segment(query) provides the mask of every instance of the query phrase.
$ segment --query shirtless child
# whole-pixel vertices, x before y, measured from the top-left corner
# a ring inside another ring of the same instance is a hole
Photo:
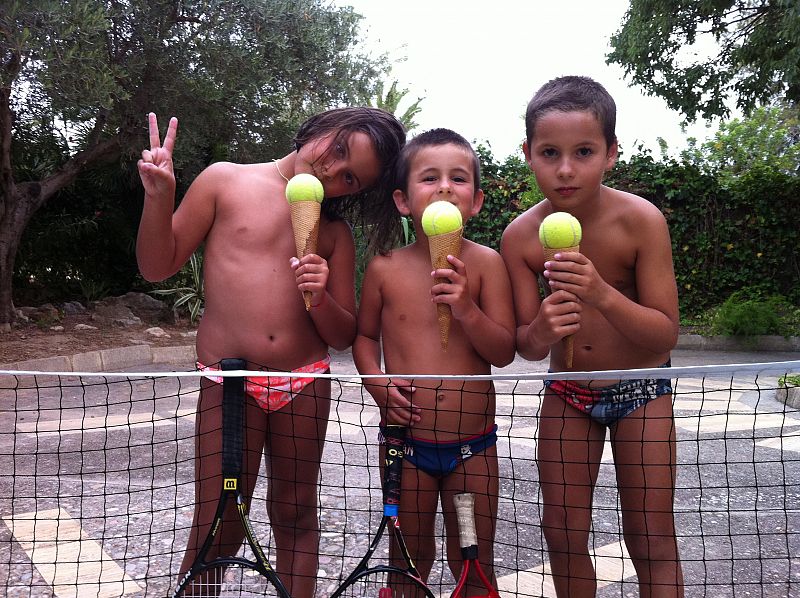
[[[412,139],[401,153],[394,199],[400,213],[411,217],[417,232],[415,243],[371,260],[364,279],[358,321],[358,333],[352,353],[360,374],[386,376],[364,381],[380,409],[382,423],[408,426],[407,444],[400,513],[409,550],[423,578],[427,579],[436,555],[434,520],[440,498],[446,527],[448,560],[456,579],[462,565],[452,496],[461,492],[473,492],[482,566],[491,580],[498,487],[494,390],[492,382],[401,378],[392,374],[471,375],[490,374],[492,365],[503,367],[514,358],[514,320],[510,285],[503,261],[496,251],[464,239],[460,257],[448,256],[450,268],[432,271],[427,238],[420,227],[423,210],[433,201],[446,200],[458,207],[465,222],[481,210],[480,165],[474,150],[463,137],[446,129],[434,129]],[[452,320],[447,351],[441,349],[436,304],[450,305]],[[435,284],[434,278],[443,278],[447,281]]]
[[[502,250],[514,288],[518,351],[525,359],[540,360],[550,353],[550,369],[555,372],[568,370],[562,338],[574,334],[574,371],[651,368],[667,366],[678,336],[678,303],[668,225],[658,208],[643,198],[604,186],[601,179],[617,160],[614,101],[602,86],[586,77],[562,77],[545,84],[530,101],[526,115],[525,157],[546,199],[516,218],[503,233]],[[548,381],[540,413],[538,463],[543,501],[542,523],[558,597],[595,596],[596,577],[588,549],[593,491],[601,460],[607,427],[610,431],[620,498],[625,542],[637,572],[641,596],[682,596],[683,584],[673,521],[676,451],[670,379],[656,377],[636,380]],[[580,221],[583,233],[579,252],[563,252],[546,262],[537,232],[543,219],[555,211],[569,212]],[[541,300],[536,276],[542,275],[553,292]]]
[[[204,283],[205,309],[197,334],[197,355],[201,365],[214,370],[222,358],[245,358],[249,369],[323,373],[329,366],[328,347],[349,348],[356,334],[354,279],[354,241],[349,225],[340,217],[342,205],[353,205],[359,213],[368,210],[379,217],[374,229],[386,241],[399,226],[387,183],[405,136],[404,128],[392,114],[374,108],[342,108],[321,113],[304,122],[295,138],[296,150],[273,162],[254,164],[214,163],[199,174],[175,210],[175,180],[171,163],[178,122],[172,118],[162,146],[155,115],[149,115],[150,149],[143,151],[138,169],[146,192],[137,245],[139,267],[146,280],[162,280],[176,273],[202,243],[204,247]],[[276,546],[276,568],[289,592],[297,598],[313,596],[318,565],[318,477],[330,405],[330,380],[309,378],[275,379],[248,380],[243,494],[252,497],[262,454],[266,450],[268,481],[267,506]],[[181,572],[190,566],[213,518],[221,481],[221,385],[212,376],[203,379],[197,408],[194,518]],[[317,252],[297,260],[285,190],[288,179],[298,173],[311,173],[322,181],[325,197]],[[245,536],[231,507],[219,541],[208,557],[235,554]],[[306,312],[301,292],[310,291],[312,308]]]

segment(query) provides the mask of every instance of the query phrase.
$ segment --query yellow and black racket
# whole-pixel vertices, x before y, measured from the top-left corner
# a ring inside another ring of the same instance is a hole
[[[173,597],[206,597],[275,596],[279,598],[290,598],[289,593],[269,563],[263,550],[256,538],[248,514],[248,503],[241,490],[241,475],[244,444],[245,382],[244,377],[223,377],[222,419],[222,486],[215,516],[206,538],[192,565],[182,578]],[[233,556],[222,556],[209,560],[205,560],[223,523],[223,515],[229,499],[234,500],[246,540],[252,552],[253,559]],[[221,361],[221,370],[246,370],[246,361],[239,359],[225,359]]]
[[[400,500],[406,427],[389,424],[384,430],[385,448],[383,487],[383,515],[376,533],[364,556],[353,571],[330,598],[362,596],[378,598],[395,598],[416,596],[435,597],[422,580],[409,553],[401,531],[398,516]],[[370,566],[370,560],[377,548],[388,526],[405,564],[405,568],[381,564]]]
[[[483,596],[487,598],[499,598],[498,592],[482,570],[478,557],[478,549],[474,515],[474,495],[470,493],[462,493],[454,496],[454,501],[459,529],[459,537],[463,563],[456,587],[451,595],[451,598],[460,598],[465,597],[470,571],[474,571],[477,578],[487,591]]]

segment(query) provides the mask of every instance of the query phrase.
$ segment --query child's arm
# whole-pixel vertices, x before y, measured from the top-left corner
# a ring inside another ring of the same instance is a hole
[[[677,287],[673,267],[670,237],[666,222],[660,211],[651,204],[642,202],[632,240],[636,249],[635,281],[637,298],[630,299],[608,283],[599,275],[591,261],[580,253],[565,253],[562,260],[554,260],[549,271],[544,274],[552,281],[551,287],[573,293],[583,302],[594,307],[603,314],[607,321],[633,344],[656,353],[665,353],[673,349],[677,342],[679,321]]]
[[[213,187],[215,176],[204,172],[195,181],[177,211],[173,215],[175,199],[175,179],[173,171],[172,157],[178,122],[176,118],[171,119],[162,147],[155,113],[150,113],[148,117],[150,140],[150,150],[144,150],[137,165],[145,192],[143,209],[137,239],[136,251],[139,268],[145,279],[152,281],[162,280],[176,273],[199,245],[213,222]]]
[[[431,292],[435,303],[445,303],[450,305],[453,318],[459,321],[474,349],[485,360],[498,368],[510,364],[515,355],[514,324],[511,289],[506,269],[500,256],[487,248],[480,248],[474,261],[474,279],[480,283],[480,293],[477,304],[470,295],[466,265],[461,260],[452,256],[448,256],[448,262],[452,265],[452,269],[440,269],[433,272],[434,278],[443,278],[449,281],[433,285]]]
[[[359,373],[363,375],[380,375],[385,374],[381,368],[380,323],[382,306],[379,278],[374,258],[365,274],[362,285],[362,292],[358,315],[358,332],[353,347],[353,359]],[[410,382],[403,378],[366,378],[364,385],[381,410],[382,420],[387,423],[411,426],[420,420],[420,407],[413,407],[410,399],[414,389]]]
[[[349,228],[343,221],[329,222],[325,229],[325,234],[332,240],[333,248],[327,260],[316,254],[310,254],[300,259],[292,258],[291,267],[294,268],[299,290],[311,292],[311,308],[309,313],[321,338],[330,346],[338,350],[343,350],[351,346],[356,334],[356,315],[354,284],[355,256],[354,242]]]
[[[542,360],[548,355],[550,346],[564,337],[577,331],[576,323],[578,319],[576,315],[580,310],[574,295],[565,291],[554,292],[542,301],[540,296],[539,283],[534,265],[536,258],[533,251],[536,246],[531,240],[533,227],[528,221],[529,215],[523,215],[514,220],[504,231],[501,244],[502,256],[509,273],[512,287],[514,308],[516,319],[516,340],[517,350],[522,357],[530,361]]]

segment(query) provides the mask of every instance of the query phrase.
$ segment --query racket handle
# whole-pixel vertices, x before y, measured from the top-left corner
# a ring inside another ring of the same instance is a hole
[[[380,588],[379,593],[379,598],[392,598],[392,589],[390,588]]]
[[[475,528],[474,511],[474,495],[471,493],[462,493],[454,495],[454,502],[458,521],[460,546],[463,550],[477,545],[477,537]]]
[[[383,488],[384,494],[384,514],[390,516],[396,516],[400,503],[406,427],[397,425],[387,425],[383,431],[385,444],[384,465],[385,463]]]

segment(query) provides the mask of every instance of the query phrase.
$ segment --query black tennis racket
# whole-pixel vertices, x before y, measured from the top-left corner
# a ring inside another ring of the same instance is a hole
[[[256,538],[249,518],[247,502],[241,491],[241,476],[244,439],[245,381],[243,377],[223,377],[222,419],[222,486],[215,517],[205,540],[192,565],[183,577],[174,593],[175,598],[184,596],[205,597],[276,596],[280,598],[290,598],[289,593],[267,560],[264,552]],[[206,560],[209,551],[223,523],[223,516],[227,503],[232,498],[235,502],[246,540],[254,556],[254,560],[233,556],[227,556]],[[239,359],[225,359],[220,362],[222,370],[246,370],[246,361]]]
[[[431,591],[421,579],[406,546],[398,521],[406,428],[402,426],[390,425],[384,429],[385,449],[383,487],[383,514],[377,531],[364,556],[354,570],[332,595],[331,598],[361,596],[376,598],[395,598],[415,596],[435,597]],[[370,567],[370,561],[382,538],[387,526],[395,540],[405,564],[405,569],[396,566],[380,564]]]
[[[488,598],[499,598],[499,594],[482,570],[478,557],[478,549],[474,515],[474,495],[470,493],[462,493],[454,496],[454,501],[458,522],[460,543],[463,562],[458,582],[450,598],[460,598],[465,597],[470,571],[474,571],[487,592],[484,596]]]

